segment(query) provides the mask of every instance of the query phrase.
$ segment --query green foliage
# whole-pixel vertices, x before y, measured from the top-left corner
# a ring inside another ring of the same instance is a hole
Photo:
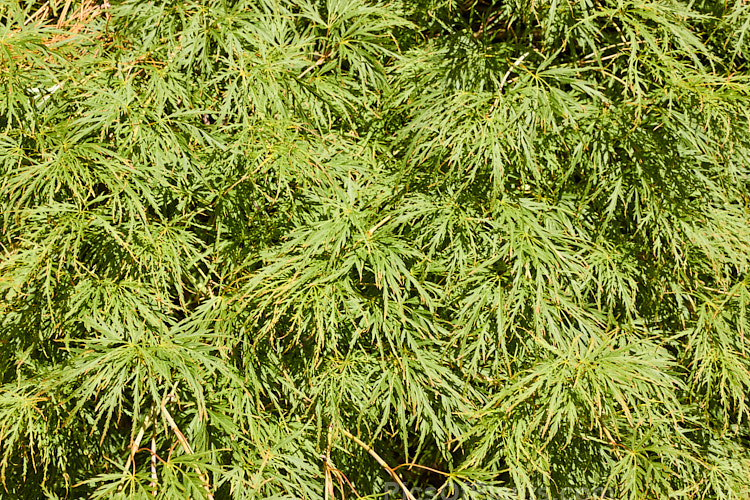
[[[0,498],[43,498],[375,498],[392,487],[392,472],[410,487],[442,497],[517,499],[551,497],[738,499],[750,496],[750,80],[750,5],[747,1],[669,0],[462,0],[188,0],[184,1],[0,0]]]

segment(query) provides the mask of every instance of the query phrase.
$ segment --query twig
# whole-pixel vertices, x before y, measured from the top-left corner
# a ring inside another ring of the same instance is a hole
[[[130,453],[124,469],[129,469],[131,464],[134,460],[134,457],[138,450],[141,442],[145,433],[146,428],[150,423],[150,414],[145,416],[144,420],[135,439],[131,444],[130,449]]]
[[[130,453],[126,462],[124,469],[126,471],[131,468],[131,463],[135,464],[134,463],[134,457],[140,447],[140,444],[144,436],[146,429],[150,423],[151,417],[153,414],[153,408],[145,417],[140,427],[137,435],[135,439],[131,442],[130,449]],[[118,492],[122,491],[124,484],[123,482],[118,488]]]
[[[329,54],[323,54],[317,61],[302,72],[299,76],[300,79],[304,76],[309,72],[318,67],[324,64],[324,63],[328,58],[332,57],[333,53]]]
[[[150,486],[153,488],[152,495],[156,497],[158,492],[157,487],[157,483],[158,479],[156,467],[156,456],[157,458],[156,449],[156,444],[155,435],[152,434],[151,441],[151,482]]]
[[[61,28],[65,21],[65,18],[72,3],[72,0],[66,0],[66,3],[65,3],[62,11],[58,19],[57,25],[56,25],[58,29]]]
[[[498,93],[502,93],[505,84],[512,71],[520,65],[530,53],[530,51],[528,51],[522,55],[509,67],[507,71],[504,75],[501,81]]]
[[[272,451],[270,448],[264,452],[263,460],[259,468],[255,474],[255,478],[252,482],[253,484],[252,489],[257,490],[261,487],[263,483],[261,479],[262,479],[262,475],[265,468],[268,462],[271,459]]]
[[[520,56],[508,69],[504,75],[502,79],[498,90],[498,94],[495,100],[489,110],[487,116],[492,113],[499,103],[500,97],[502,95],[503,89],[512,71],[522,63],[523,61],[530,53],[528,50],[527,52]]]
[[[105,23],[105,33],[109,32],[108,31],[109,24],[112,17],[111,12],[110,14],[111,5],[109,1],[110,0],[104,0],[101,6],[101,11],[102,9],[105,13],[106,22]]]
[[[617,48],[625,46],[629,44],[628,42],[623,42],[619,43],[612,44],[607,46],[590,53],[580,59],[580,61],[583,61],[594,58],[601,57],[600,54],[605,52],[610,49]],[[619,51],[617,54],[621,54]],[[607,56],[610,57],[612,56]]]
[[[329,500],[327,499],[335,500],[335,493],[332,481],[331,468],[329,465],[332,443],[332,426],[328,426],[327,447],[325,456],[323,457],[324,461],[325,482],[324,491],[324,500]]]
[[[430,471],[434,473],[450,477],[451,474],[432,468],[418,464],[414,463],[403,463],[393,468],[394,471],[402,467],[407,467],[410,469],[413,467],[415,467]]]
[[[162,414],[177,438],[185,453],[189,454],[193,454],[193,451],[184,435],[180,430],[166,407],[166,404],[169,397],[165,397],[162,403],[161,408]],[[202,482],[203,486],[207,493],[209,500],[214,500],[214,496],[211,492],[210,486],[207,475],[202,471],[200,467],[195,466],[195,470]]]
[[[361,497],[351,482],[342,471],[332,466],[331,467],[331,472],[336,476],[342,490],[343,492],[343,485],[340,479],[343,479],[357,498],[361,498]]]
[[[417,500],[406,487],[398,475],[371,447],[349,432],[345,429],[342,429],[342,433],[361,447],[366,451],[377,461],[379,465],[387,471],[396,482],[402,490],[407,499],[408,500]]]
[[[45,10],[49,10],[49,1],[47,1],[33,14],[26,19],[24,23],[24,26],[28,25],[32,20],[33,20]]]

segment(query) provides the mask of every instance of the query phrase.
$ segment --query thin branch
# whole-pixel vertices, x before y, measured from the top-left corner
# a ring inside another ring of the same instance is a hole
[[[49,5],[49,1],[47,1],[33,14],[27,18],[24,22],[24,26],[28,25],[30,22],[42,14],[43,11],[49,11],[50,7]],[[48,13],[44,13],[45,16]]]
[[[157,497],[158,489],[157,490],[158,479],[156,465],[156,460],[157,456],[156,451],[156,444],[155,435],[152,434],[151,441],[151,481],[150,485],[153,489],[152,494]]]
[[[451,474],[432,468],[418,464],[414,463],[403,463],[393,468],[394,471],[402,467],[407,467],[410,469],[413,467],[415,467],[433,472],[434,473],[446,476],[450,476]]]
[[[498,92],[502,93],[505,84],[512,71],[520,65],[530,53],[530,51],[528,51],[520,56],[508,69],[504,75],[501,81]]]
[[[144,436],[146,428],[148,427],[151,421],[151,417],[153,416],[153,408],[144,418],[136,437],[129,446],[130,452],[124,468],[124,472],[130,469],[132,463],[134,468],[134,458],[140,447],[141,442]],[[121,483],[118,488],[118,492],[121,492],[125,483]],[[134,475],[135,471],[133,471]]]
[[[323,65],[326,60],[328,56],[324,54],[324,55],[319,58],[315,63],[303,71],[299,76],[300,79],[306,75],[307,73],[320,66]]]
[[[172,430],[186,454],[193,454],[193,450],[184,435],[179,428],[166,407],[166,403],[169,398],[165,397],[162,403],[161,408],[162,414]],[[195,466],[195,470],[202,482],[203,486],[207,493],[209,500],[214,500],[214,497],[211,491],[208,477],[199,466]]]
[[[328,430],[327,443],[327,447],[325,456],[323,457],[324,461],[325,482],[324,491],[324,500],[329,500],[327,499],[335,500],[335,492],[333,487],[331,471],[331,467],[329,465],[332,443],[332,426],[329,426]]]
[[[62,11],[58,19],[57,25],[56,25],[58,29],[62,27],[64,23],[69,9],[72,3],[72,0],[66,0],[66,3],[65,3]]]
[[[580,57],[580,61],[584,61],[595,58],[600,59],[600,55],[610,49],[617,48],[629,45],[629,42],[621,42],[619,43],[615,43],[594,51],[581,58]],[[615,54],[621,54],[619,51]]]
[[[342,433],[361,447],[366,451],[377,461],[379,465],[387,471],[396,482],[402,490],[407,499],[408,500],[417,500],[406,487],[398,475],[371,447],[349,432],[345,429],[341,429]]]

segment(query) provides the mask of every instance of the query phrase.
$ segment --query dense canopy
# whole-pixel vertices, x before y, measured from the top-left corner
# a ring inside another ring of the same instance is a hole
[[[750,3],[744,0],[392,0],[387,3],[358,0],[0,0],[0,498],[265,499],[376,498],[389,490],[410,500],[460,498],[742,499],[750,496],[750,79]]]

